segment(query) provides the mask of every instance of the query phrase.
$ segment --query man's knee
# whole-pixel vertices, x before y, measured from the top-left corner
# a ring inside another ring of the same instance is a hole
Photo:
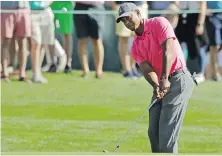
[[[210,49],[211,53],[213,53],[217,54],[218,50],[220,49],[220,45],[210,45]]]
[[[93,46],[98,46],[103,45],[102,39],[98,38],[100,39],[91,39]]]
[[[87,45],[88,41],[88,38],[80,38],[82,39],[78,39],[78,42],[79,46],[83,46]]]
[[[27,38],[23,37],[18,37],[17,40],[19,48],[21,49],[25,48],[25,47],[27,44]]]
[[[128,43],[129,37],[121,37],[120,35],[119,39],[119,43],[122,44],[123,44],[127,45]]]
[[[159,135],[157,131],[151,128],[149,128],[148,131],[148,136],[150,140],[151,145],[154,144],[158,145],[159,139]]]
[[[78,40],[78,45],[79,49],[84,48],[86,48],[88,43],[88,39],[87,38],[83,38]]]
[[[158,135],[157,131],[156,131],[150,127],[148,130],[148,134],[149,138],[153,138],[158,140]]]
[[[2,48],[9,48],[10,44],[12,39],[10,38],[3,38],[2,41]]]

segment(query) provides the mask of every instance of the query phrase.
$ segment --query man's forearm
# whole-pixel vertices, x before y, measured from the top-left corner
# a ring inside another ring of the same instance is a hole
[[[174,58],[172,48],[173,41],[172,39],[168,39],[167,42],[166,40],[164,44],[163,42],[163,54],[162,67],[162,71],[161,78],[168,78],[172,65]]]
[[[157,75],[150,64],[147,62],[145,61],[139,64],[140,69],[142,72],[145,78],[152,87],[154,87],[158,85],[159,85],[158,79]]]
[[[166,51],[163,55],[163,66],[162,71],[163,69],[161,76],[161,78],[168,78],[171,68],[172,64],[172,54],[170,54],[170,53]]]
[[[155,72],[152,72],[148,73],[144,73],[144,76],[145,78],[148,82],[154,89],[155,86],[159,86],[158,78]]]
[[[201,1],[203,2],[200,2],[200,12],[198,18],[198,24],[203,25],[205,21],[207,8],[207,5],[205,1]]]

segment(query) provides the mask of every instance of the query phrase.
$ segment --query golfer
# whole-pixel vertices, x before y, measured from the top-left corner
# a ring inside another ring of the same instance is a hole
[[[153,153],[178,153],[178,146],[177,142],[181,126],[185,115],[187,104],[192,94],[194,86],[193,77],[187,69],[182,50],[171,25],[165,17],[157,17],[149,19],[143,19],[140,12],[133,3],[124,3],[120,5],[119,12],[119,16],[116,22],[123,22],[126,27],[135,33],[134,39],[131,52],[132,57],[136,60],[145,78],[153,88],[154,92],[152,102],[156,97],[158,100],[151,108],[149,112],[149,126],[148,135],[150,140],[151,148]]]

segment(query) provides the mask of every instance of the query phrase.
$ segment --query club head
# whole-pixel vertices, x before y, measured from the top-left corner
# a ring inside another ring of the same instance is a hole
[[[105,150],[102,151],[105,153],[109,153],[109,151]]]

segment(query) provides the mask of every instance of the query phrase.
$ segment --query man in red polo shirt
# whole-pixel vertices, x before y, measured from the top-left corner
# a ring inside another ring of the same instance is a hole
[[[149,111],[149,128],[148,133],[151,145],[152,152],[171,153],[178,153],[178,146],[177,142],[181,126],[186,110],[187,104],[193,92],[194,82],[190,73],[187,69],[182,50],[171,25],[168,20],[163,17],[157,17],[149,19],[143,19],[137,7],[132,3],[125,3],[119,6],[119,17],[116,22],[122,21],[128,29],[135,32],[135,35],[131,53],[132,57],[136,60],[145,78],[152,86],[154,90],[153,101],[156,97],[158,100],[151,108]]]

